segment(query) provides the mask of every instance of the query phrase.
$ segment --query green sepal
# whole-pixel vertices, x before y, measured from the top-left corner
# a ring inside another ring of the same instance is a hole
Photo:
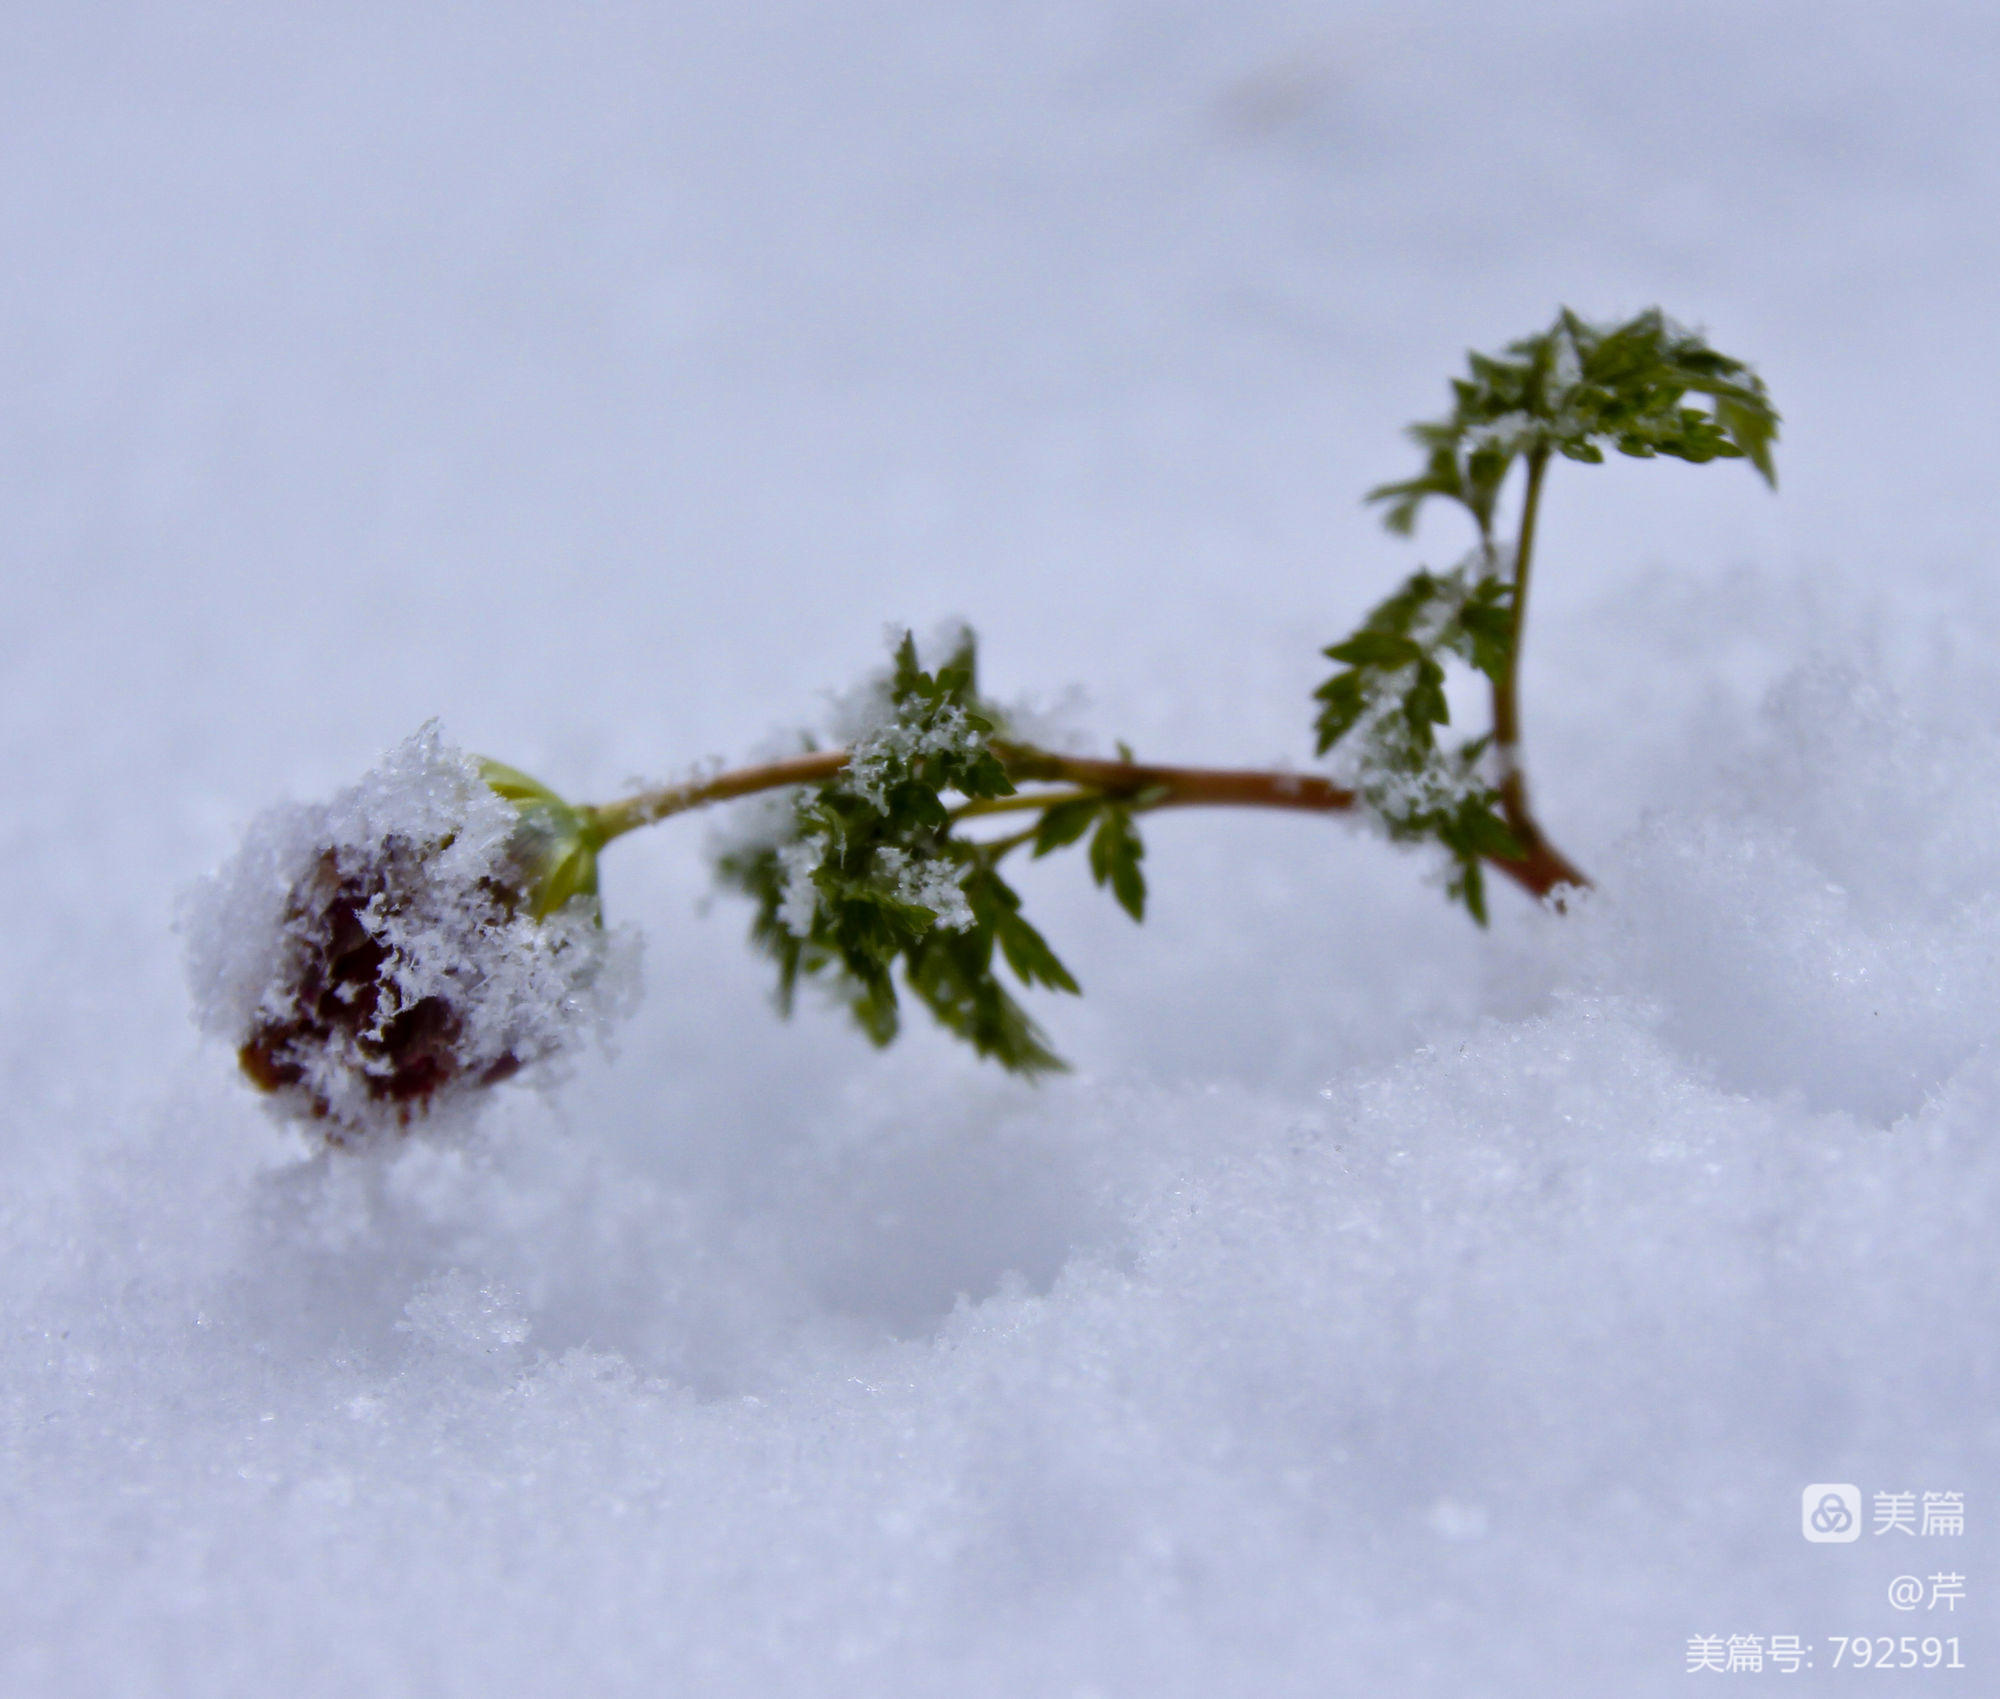
[[[570,804],[539,781],[509,765],[478,757],[480,775],[491,790],[515,807],[519,820],[509,846],[510,859],[518,870],[529,913],[539,921],[577,897],[594,898],[598,895],[598,856],[606,840],[593,812]]]

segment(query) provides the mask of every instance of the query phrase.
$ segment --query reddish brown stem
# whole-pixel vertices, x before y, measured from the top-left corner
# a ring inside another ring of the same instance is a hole
[[[1263,807],[1321,813],[1350,811],[1357,805],[1356,793],[1319,776],[1280,771],[1191,767],[1065,755],[997,740],[992,747],[1014,781],[1068,783],[1088,793],[1128,800],[1143,810],[1188,806]],[[805,754],[644,793],[589,810],[605,841],[644,825],[693,808],[790,785],[824,782],[847,766],[847,751],[833,750]],[[1518,837],[1530,848],[1527,857],[1513,861],[1489,858],[1492,867],[1540,900],[1564,885],[1584,886],[1589,881],[1543,838],[1530,820],[1524,829],[1509,817]],[[997,813],[1046,805],[1051,799],[1030,794],[968,805],[961,814]]]
[[[1547,898],[1566,887],[1588,888],[1591,882],[1580,870],[1546,840],[1533,822],[1509,817],[1509,824],[1516,837],[1526,845],[1528,854],[1518,861],[1488,857],[1490,865],[1539,899]],[[1563,905],[1558,895],[1555,899],[1558,909]]]
[[[727,771],[710,778],[648,791],[608,804],[594,806],[585,811],[593,818],[606,842],[634,829],[690,809],[790,785],[823,782],[846,767],[849,757],[845,749],[809,753],[755,766]]]
[[[1125,799],[1145,797],[1144,807],[1199,806],[1260,806],[1319,812],[1341,812],[1355,807],[1355,793],[1318,776],[1276,771],[1200,768],[1065,755],[998,741],[992,746],[1014,780],[1067,782],[1110,797]]]

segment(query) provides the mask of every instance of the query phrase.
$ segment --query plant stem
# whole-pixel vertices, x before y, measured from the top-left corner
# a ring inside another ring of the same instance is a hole
[[[1024,830],[995,839],[985,840],[973,840],[980,855],[989,867],[1015,850],[1034,840],[1038,833],[1038,826],[1031,826]]]
[[[992,747],[1014,781],[1065,783],[1070,789],[975,800],[954,811],[955,818],[1042,808],[1092,795],[1121,800],[1138,811],[1185,806],[1249,806],[1322,813],[1345,812],[1356,807],[1356,794],[1320,776],[1280,771],[1187,767],[1066,755],[996,739]],[[789,786],[825,782],[845,768],[849,758],[845,750],[828,750],[724,772],[707,779],[652,790],[585,810],[604,843],[653,822],[713,803]],[[1583,877],[1537,838],[1527,858],[1517,861],[1492,860],[1492,866],[1538,898],[1564,883],[1583,884]],[[1002,853],[1033,836],[1032,831],[986,845]]]
[[[953,809],[950,816],[953,821],[1026,810],[1037,810],[1069,802],[1095,798],[1104,794],[1101,790],[1077,787],[1066,791],[1017,792],[1010,796],[973,799]]]
[[[1519,753],[1521,740],[1518,681],[1540,500],[1551,451],[1545,445],[1528,451],[1526,485],[1514,559],[1511,633],[1504,670],[1492,687],[1493,746],[1501,769],[1497,790],[1501,812],[1510,831],[1527,852],[1522,861],[1491,863],[1540,896],[1562,885],[1587,886],[1589,879],[1548,842],[1530,808],[1526,780]]]
[[[1525,786],[1519,783],[1518,745],[1520,741],[1518,673],[1523,643],[1532,558],[1542,487],[1547,468],[1548,449],[1532,449],[1527,458],[1527,479],[1513,568],[1512,622],[1505,669],[1492,688],[1494,743],[1502,765],[1502,790],[1513,782],[1525,805]]]
[[[727,771],[704,780],[642,792],[618,801],[585,809],[606,842],[661,819],[705,805],[796,784],[822,782],[833,777],[847,765],[849,757],[845,750],[812,752],[764,764]]]
[[[1186,767],[1065,755],[998,740],[992,746],[1013,779],[1066,783],[1079,788],[1078,794],[1101,795],[1145,809],[1181,806],[1255,806],[1319,812],[1341,812],[1355,807],[1356,794],[1320,776],[1278,771]]]

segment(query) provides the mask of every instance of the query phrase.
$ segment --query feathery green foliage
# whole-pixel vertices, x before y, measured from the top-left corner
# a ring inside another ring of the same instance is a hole
[[[1594,326],[1563,308],[1548,331],[1513,342],[1501,356],[1469,354],[1470,377],[1452,380],[1454,407],[1445,419],[1413,425],[1408,433],[1426,452],[1425,468],[1412,479],[1377,486],[1365,499],[1389,504],[1383,520],[1393,533],[1412,534],[1422,502],[1437,495],[1464,505],[1485,540],[1491,538],[1497,498],[1510,470],[1525,457],[1557,455],[1587,463],[1602,462],[1606,445],[1634,458],[1664,455],[1699,463],[1721,458],[1746,458],[1775,487],[1771,450],[1780,422],[1761,381],[1744,363],[1722,354],[1654,308],[1616,326]],[[1709,408],[1684,405],[1689,395],[1707,398]]]
[[[1394,841],[1433,843],[1448,858],[1448,894],[1485,925],[1487,866],[1497,863],[1539,894],[1583,878],[1547,846],[1528,811],[1518,752],[1517,668],[1542,475],[1554,457],[1601,462],[1606,451],[1689,460],[1746,459],[1769,481],[1778,419],[1756,374],[1653,309],[1618,325],[1595,326],[1564,309],[1548,329],[1493,356],[1473,354],[1447,417],[1411,428],[1426,457],[1418,476],[1369,491],[1392,531],[1410,533],[1425,502],[1439,496],[1466,509],[1477,533],[1474,548],[1450,571],[1418,570],[1327,655],[1339,668],[1316,692],[1316,749],[1342,757],[1352,786],[1332,806],[1360,805]],[[907,635],[874,690],[874,712],[840,772],[790,789],[765,835],[720,857],[719,876],[754,899],[753,940],[777,963],[779,1004],[788,1010],[801,978],[826,984],[878,1045],[897,1035],[905,990],[980,1054],[1029,1075],[1063,1066],[999,974],[1003,964],[1017,985],[1075,993],[1079,987],[998,871],[1004,856],[1025,846],[1038,858],[1084,842],[1092,878],[1138,921],[1148,898],[1137,815],[1165,801],[1248,800],[1242,793],[1189,792],[1196,770],[1151,768],[1067,759],[1008,741],[1001,713],[978,693],[973,637],[963,632],[941,665],[927,672]],[[1451,737],[1447,677],[1455,666],[1485,680],[1493,696],[1493,728],[1470,738]],[[1495,541],[1497,509],[1515,467],[1526,469],[1518,534],[1510,546]],[[991,838],[968,835],[968,821],[1029,813],[1027,828]],[[1067,787],[1036,796],[1015,793],[1014,776]],[[1170,773],[1180,792],[1147,787]]]
[[[1434,841],[1449,854],[1453,870],[1448,889],[1482,925],[1487,920],[1482,862],[1487,856],[1516,859],[1523,849],[1502,818],[1499,794],[1481,771],[1491,734],[1446,745],[1436,732],[1449,723],[1444,660],[1455,657],[1494,679],[1505,664],[1512,592],[1505,580],[1461,567],[1443,575],[1420,571],[1369,615],[1353,635],[1323,652],[1343,668],[1318,689],[1317,750],[1322,755],[1349,738],[1361,750],[1354,777],[1358,796],[1394,841]]]
[[[776,832],[719,858],[718,876],[754,899],[753,940],[778,963],[780,1007],[788,1010],[802,976],[825,981],[877,1045],[892,1041],[900,1027],[898,980],[948,1030],[1011,1070],[1034,1076],[1064,1066],[997,973],[1002,962],[1019,984],[1075,994],[1080,986],[1042,935],[1021,913],[1021,898],[997,871],[1004,854],[1031,841],[1038,856],[1074,842],[1095,824],[1090,854],[1093,873],[1137,919],[1143,911],[1142,849],[1126,804],[1095,796],[1052,803],[1025,834],[982,841],[960,831],[966,804],[1013,796],[1014,787],[991,742],[1004,729],[1000,712],[977,693],[975,640],[965,631],[936,671],[925,671],[909,635],[897,647],[891,671],[877,683],[874,723],[854,744],[846,771],[790,795]]]
[[[1519,861],[1531,831],[1516,753],[1516,679],[1542,475],[1553,457],[1600,463],[1607,447],[1640,459],[1664,455],[1692,462],[1744,458],[1775,485],[1771,451],[1780,422],[1757,375],[1653,309],[1615,326],[1592,325],[1565,308],[1547,331],[1510,344],[1501,356],[1469,355],[1469,376],[1453,380],[1451,414],[1409,429],[1426,458],[1417,476],[1370,490],[1392,533],[1411,534],[1423,504],[1435,496],[1463,507],[1476,527],[1477,545],[1447,574],[1419,570],[1348,638],[1323,652],[1342,667],[1317,690],[1317,750],[1347,754],[1357,794],[1393,839],[1436,842],[1451,860],[1448,893],[1484,925],[1483,860]],[[1493,731],[1449,745],[1435,734],[1448,721],[1445,662],[1455,658],[1487,678],[1495,698]],[[1496,509],[1516,464],[1527,474],[1519,533],[1511,550],[1495,542]]]

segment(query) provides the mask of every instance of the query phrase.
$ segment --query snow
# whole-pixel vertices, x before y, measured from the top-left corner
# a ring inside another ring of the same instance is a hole
[[[1867,1676],[1896,1691],[1977,1690],[1993,1640],[2000,984],[1993,563],[1995,26],[1987,7],[1473,7],[774,5],[753,9],[32,7],[12,21],[5,78],[0,420],[0,862],[15,903],[0,950],[0,1681],[8,1694],[1638,1694],[1681,1691],[1690,1635],[1799,1634],[1818,1650],[1799,1692],[1844,1691],[1829,1635],[1958,1634],[1967,1673]],[[474,1135],[328,1153],[274,1122],[191,1014],[174,902],[278,802],[335,796],[428,719],[580,799],[619,795],[629,774],[754,752],[880,660],[879,627],[971,621],[991,694],[1041,704],[1159,760],[1303,760],[1322,645],[1460,534],[1384,537],[1358,495],[1409,466],[1399,426],[1436,412],[1463,348],[1657,302],[1759,367],[1786,417],[1776,500],[1741,466],[1558,468],[1548,487],[1524,702],[1529,775],[1553,836],[1598,882],[1564,917],[1500,890],[1482,935],[1389,845],[1322,819],[1175,814],[1148,827],[1149,919],[1134,928],[1067,857],[1023,868],[1028,910],[1086,987],[1035,1009],[1076,1071],[1028,1088],[916,1030],[879,1055],[821,1007],[779,1024],[736,904],[708,900],[704,822],[666,822],[607,849],[604,908],[647,936],[646,1002],[554,1091],[502,1090]],[[1800,1491],[1965,1492],[1965,1535],[1804,1542]],[[1964,1572],[1955,1612],[1891,1609],[1892,1576]]]
[[[818,910],[819,893],[812,877],[823,863],[827,839],[807,836],[793,839],[779,848],[780,862],[785,874],[784,896],[779,908],[780,919],[790,932],[801,938],[809,935]],[[777,824],[781,831],[787,823],[781,820]]]
[[[963,869],[934,861],[913,860],[906,852],[892,847],[877,850],[875,860],[881,872],[893,878],[893,893],[899,900],[929,908],[936,916],[935,924],[945,930],[963,930],[972,927],[974,916],[963,889]]]

